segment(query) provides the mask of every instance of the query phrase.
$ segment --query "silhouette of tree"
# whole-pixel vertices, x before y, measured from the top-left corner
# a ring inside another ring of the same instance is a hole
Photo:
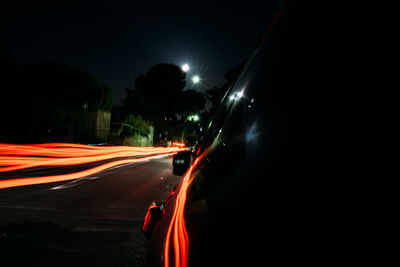
[[[135,90],[130,89],[126,89],[127,96],[125,100],[125,106],[128,112],[132,113],[136,113],[156,123],[160,122],[166,117],[172,117],[178,112],[179,108],[180,97],[186,84],[186,74],[179,68],[181,67],[171,64],[157,64],[149,69],[149,70],[145,76],[138,76],[135,80]]]
[[[180,67],[172,64],[157,64],[149,69],[146,75],[136,76],[135,83],[135,89],[127,88],[124,104],[126,114],[133,114],[140,115],[145,119],[151,121],[155,127],[155,138],[172,139],[178,134],[182,133],[174,129],[178,124],[176,117],[178,114],[184,117],[189,113],[198,112],[204,108],[206,100],[204,95],[193,90],[184,90],[186,83],[186,73],[182,71]]]
[[[204,109],[206,102],[206,100],[205,95],[194,90],[186,90],[182,92],[181,96],[181,100],[179,106],[179,113],[186,117],[187,115],[192,114],[199,114]]]
[[[3,113],[10,114],[3,122],[6,129],[2,134],[2,141],[24,143],[28,142],[65,141],[81,141],[85,138],[83,112],[102,110],[107,111],[111,110],[114,103],[110,88],[106,86],[100,86],[99,82],[91,75],[81,70],[53,62],[41,62],[27,65],[16,65],[13,71],[13,82],[7,90],[9,94],[4,100],[8,103],[2,107]]]

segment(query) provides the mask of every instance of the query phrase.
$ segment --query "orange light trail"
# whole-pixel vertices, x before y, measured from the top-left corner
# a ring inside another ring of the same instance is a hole
[[[193,168],[197,163],[200,158],[199,156],[191,166],[183,178],[182,184],[180,189],[176,197],[174,211],[169,227],[167,231],[165,242],[164,253],[164,267],[170,267],[170,248],[171,234],[173,241],[174,257],[175,267],[187,267],[188,256],[189,246],[189,241],[185,223],[184,218],[184,210],[186,202],[187,192],[189,186],[193,180],[192,173]]]
[[[69,166],[96,162],[106,160],[115,160],[110,162],[82,171],[68,174],[37,177],[17,178],[0,180],[0,189],[5,188],[20,186],[39,184],[63,181],[81,178],[87,176],[97,173],[118,165],[145,161],[174,154],[183,149],[177,148],[138,147],[116,146],[103,147],[75,144],[55,143],[50,144],[22,145],[0,144],[0,172],[7,172],[42,166]],[[116,160],[117,158],[128,157],[140,157],[140,158]]]
[[[174,142],[172,144],[173,146],[184,147],[185,147],[185,144],[184,143]]]
[[[160,208],[154,203],[156,202],[152,202],[152,203],[149,207],[144,220],[144,225],[143,223],[142,229],[143,231],[147,231],[150,221],[151,213],[151,209],[158,208]]]

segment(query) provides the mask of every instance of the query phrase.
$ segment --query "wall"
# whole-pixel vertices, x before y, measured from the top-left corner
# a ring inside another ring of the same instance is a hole
[[[99,139],[107,140],[110,134],[110,126],[111,116],[111,112],[101,111],[97,111],[97,116],[95,132],[96,137],[101,138]]]
[[[122,137],[122,136],[110,138],[109,143],[116,145],[134,146],[141,147],[149,147],[153,146],[154,128],[152,125],[150,128],[149,134],[145,135],[140,135],[128,136]]]
[[[90,137],[91,136],[92,136],[100,140],[105,141],[109,138],[110,132],[111,113],[110,112],[102,111],[98,110],[100,111],[91,112],[87,112],[84,116],[86,125],[86,131]]]

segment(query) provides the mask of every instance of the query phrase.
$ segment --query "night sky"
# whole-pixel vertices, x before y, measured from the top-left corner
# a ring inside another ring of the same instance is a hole
[[[86,71],[92,74],[102,83],[110,86],[113,90],[115,99],[118,104],[125,95],[124,90],[127,86],[133,88],[135,76],[146,73],[149,68],[157,63],[190,64],[194,73],[198,73],[210,84],[220,85],[224,83],[224,73],[249,57],[254,50],[260,37],[282,5],[282,1],[235,2],[229,1],[207,2],[198,1],[178,2],[164,1],[160,2],[148,1],[82,1],[78,2],[64,1],[45,2],[41,1],[15,1],[14,3],[2,4],[0,11],[1,33],[0,40],[14,57],[17,63],[28,63],[40,60],[54,60]]]

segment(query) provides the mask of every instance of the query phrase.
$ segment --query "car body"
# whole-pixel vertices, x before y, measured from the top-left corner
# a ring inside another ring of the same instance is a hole
[[[192,163],[158,212],[157,222],[152,224],[148,261],[148,266],[248,266],[307,265],[323,266],[334,261],[336,246],[334,219],[330,220],[332,195],[329,187],[324,186],[326,181],[332,181],[339,175],[337,130],[340,126],[339,110],[341,106],[333,80],[326,75],[326,57],[320,41],[320,33],[329,26],[327,22],[314,24],[313,18],[319,17],[320,6],[315,7],[309,4],[296,4],[290,1],[287,5],[275,9],[277,15],[271,18],[272,23],[259,46],[236,81],[228,90],[211,124],[199,145]],[[184,157],[184,151],[177,159]]]

